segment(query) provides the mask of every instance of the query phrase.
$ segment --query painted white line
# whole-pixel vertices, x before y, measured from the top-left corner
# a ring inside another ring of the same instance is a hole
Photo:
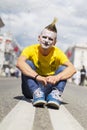
[[[84,129],[77,121],[68,111],[63,105],[61,105],[59,110],[49,109],[50,116],[51,120],[54,130],[84,130]]]
[[[35,113],[35,109],[36,108],[32,107],[32,103],[30,103],[26,101],[23,100],[19,102],[12,110],[4,119],[1,123],[0,126],[0,130],[32,130],[34,118]]]
[[[12,110],[3,120],[0,125],[0,130],[32,130],[34,121],[35,113],[35,107],[32,106],[32,103],[30,103],[24,100],[23,100],[19,102]],[[55,130],[59,130],[57,129],[62,130],[83,130],[85,129],[81,126],[80,125],[77,121],[68,111],[63,105],[61,105],[59,110],[49,109],[48,109],[50,116],[50,120],[51,118],[52,125],[54,129]]]

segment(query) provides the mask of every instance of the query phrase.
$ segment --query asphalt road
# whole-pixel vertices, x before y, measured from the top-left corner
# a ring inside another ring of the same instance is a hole
[[[17,104],[19,100],[23,97],[21,93],[21,85],[20,87],[21,82],[20,79],[14,78],[0,78],[0,121],[6,116],[13,107]]]
[[[77,86],[73,84],[69,83],[66,86],[65,90],[63,94],[63,103],[64,105],[75,118],[85,129],[86,130],[87,128],[87,87]],[[22,93],[21,92],[21,82],[19,77],[19,79],[15,78],[0,78],[0,122],[10,111],[23,97]],[[37,111],[38,113],[38,108]]]
[[[64,105],[75,118],[85,129],[86,130],[87,130],[87,87],[85,86],[78,86],[74,84],[70,84],[71,83],[67,84],[67,85],[64,92],[63,96],[65,104]]]

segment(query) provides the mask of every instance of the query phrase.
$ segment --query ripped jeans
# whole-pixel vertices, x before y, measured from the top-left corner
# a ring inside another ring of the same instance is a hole
[[[41,89],[45,94],[45,96],[46,96],[51,92],[54,87],[58,89],[60,93],[60,95],[63,93],[67,80],[62,80],[57,83],[54,85],[53,85],[49,83],[44,87],[41,83],[30,77],[25,75],[22,73],[21,78],[22,78],[22,82],[21,86],[22,88],[22,92],[26,98],[32,98],[33,96],[34,91],[40,87]],[[67,67],[63,66],[61,66],[55,71],[55,75],[59,73],[65,69]],[[25,62],[30,65],[33,70],[35,70],[36,69],[32,61],[28,60]]]

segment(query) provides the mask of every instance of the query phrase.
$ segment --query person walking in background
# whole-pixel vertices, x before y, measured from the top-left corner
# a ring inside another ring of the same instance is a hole
[[[80,71],[78,69],[77,72],[73,75],[72,79],[73,83],[75,83],[77,85],[81,84],[80,83]]]
[[[5,73],[6,77],[9,77],[10,75],[10,71],[9,67],[6,67],[5,69]]]
[[[19,69],[16,68],[15,71],[15,77],[19,78]]]
[[[84,82],[86,78],[86,70],[84,65],[83,65],[81,70],[80,71],[80,84],[78,84],[84,86]]]
[[[55,18],[52,23],[44,28],[41,32],[38,38],[39,43],[37,44],[32,45],[25,48],[23,50],[17,61],[17,65],[16,66],[21,70],[22,74],[22,90],[25,97],[29,98],[33,98],[33,102],[32,102],[34,106],[42,106],[46,105],[49,107],[53,107],[58,109],[61,103],[61,102],[60,98],[64,90],[66,83],[67,79],[71,77],[76,71],[75,67],[73,65],[69,60],[62,50],[61,50],[55,46],[55,45],[57,41],[57,29],[55,24],[57,20]]]

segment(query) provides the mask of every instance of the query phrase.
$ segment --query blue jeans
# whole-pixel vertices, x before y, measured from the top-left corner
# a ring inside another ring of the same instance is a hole
[[[41,89],[45,94],[46,97],[50,92],[51,92],[54,87],[58,89],[60,92],[60,94],[62,94],[64,90],[66,83],[67,80],[62,80],[57,83],[54,85],[48,83],[45,87],[39,82],[32,78],[23,74],[22,75],[22,93],[23,93],[25,97],[30,98],[34,97],[33,96],[34,91],[40,87]],[[67,67],[63,66],[61,66],[55,71],[55,75],[59,73],[65,69]],[[36,70],[36,67],[34,65],[32,61],[28,60],[26,61],[28,65],[29,64],[33,70]]]

